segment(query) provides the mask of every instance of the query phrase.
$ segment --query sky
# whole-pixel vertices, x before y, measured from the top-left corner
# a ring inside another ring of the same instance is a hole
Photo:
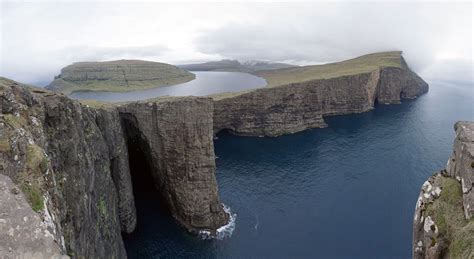
[[[232,3],[178,2],[173,3],[157,2],[66,1],[54,2],[43,1],[33,2],[14,1],[10,2],[0,0],[0,75],[25,83],[45,85],[60,73],[61,68],[74,62],[125,59],[139,59],[179,64],[225,59],[274,61],[301,65],[318,64],[342,60],[373,52],[392,50],[401,50],[410,67],[422,76],[432,80],[453,80],[473,82],[473,16],[473,6],[471,2],[392,2],[295,2],[291,3],[251,2]]]

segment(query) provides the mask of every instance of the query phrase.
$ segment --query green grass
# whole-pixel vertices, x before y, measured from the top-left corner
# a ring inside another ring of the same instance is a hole
[[[474,218],[469,221],[465,219],[462,204],[462,192],[460,183],[453,179],[452,178],[442,177],[442,191],[440,197],[427,207],[425,214],[431,216],[438,227],[439,231],[446,239],[451,241],[448,248],[448,258],[474,258]]]
[[[26,159],[26,170],[19,173],[18,178],[20,187],[25,195],[26,198],[29,203],[34,211],[37,212],[44,208],[44,199],[42,193],[43,174],[46,170],[48,165],[48,161],[42,150],[39,146],[33,144],[27,146]]]
[[[196,79],[194,75],[185,76],[160,80],[140,81],[132,82],[128,85],[120,85],[120,83],[112,81],[106,81],[90,80],[85,83],[73,83],[60,79],[55,80],[60,83],[64,88],[61,92],[65,94],[70,94],[74,92],[81,91],[98,91],[121,92],[126,92],[160,87],[173,85],[187,82]]]
[[[393,51],[391,52],[384,52],[365,55],[352,59],[340,62],[326,64],[291,68],[257,72],[256,75],[260,76],[266,79],[269,87],[271,87],[313,80],[334,78],[344,76],[357,74],[371,72],[382,67],[402,67],[400,51]]]
[[[81,62],[70,65],[62,69],[61,75],[56,77],[49,87],[55,88],[64,93],[69,94],[76,91],[102,91],[123,92],[148,89],[182,83],[195,79],[195,75],[187,71],[165,63],[135,60],[116,60],[118,61],[96,62]]]
[[[26,126],[28,124],[26,120],[26,119],[21,116],[16,116],[12,114],[5,114],[4,117],[4,122],[16,129],[22,128]]]
[[[6,139],[2,138],[1,140],[0,138],[0,152],[8,152],[10,149],[10,145],[8,139]]]
[[[26,197],[27,200],[35,212],[41,211],[44,207],[44,202],[41,189],[37,184],[33,183],[29,184],[24,182],[21,186],[21,188]]]
[[[107,219],[108,216],[107,211],[107,207],[105,201],[103,197],[101,197],[99,201],[98,206],[97,205],[100,215],[101,213],[102,218]]]

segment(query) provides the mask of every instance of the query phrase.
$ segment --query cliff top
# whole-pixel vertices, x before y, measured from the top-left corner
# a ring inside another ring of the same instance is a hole
[[[403,67],[402,55],[402,51],[393,51],[389,52],[383,52],[364,55],[359,57],[339,62],[317,65],[289,68],[267,71],[256,72],[257,75],[266,79],[269,87],[271,87],[320,79],[326,79],[369,72],[382,67]]]
[[[56,76],[53,82],[46,87],[51,90],[68,94],[77,91],[107,91],[120,92],[140,90],[182,83],[195,79],[195,75],[183,69],[164,63],[139,60],[115,60],[117,61],[94,62],[77,62],[63,68],[60,75]]]

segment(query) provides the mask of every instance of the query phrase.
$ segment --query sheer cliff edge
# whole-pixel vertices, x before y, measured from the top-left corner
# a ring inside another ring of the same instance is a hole
[[[31,211],[24,212],[39,216],[32,224],[41,224],[46,239],[37,239],[41,244],[56,245],[50,252],[82,258],[126,257],[121,233],[130,233],[135,229],[136,217],[132,182],[135,172],[130,171],[129,152],[130,145],[141,150],[149,167],[156,187],[171,214],[181,226],[193,233],[206,232],[212,235],[230,220],[219,198],[215,173],[216,169],[213,136],[220,130],[227,129],[237,134],[256,136],[275,136],[325,126],[324,116],[364,112],[374,108],[374,103],[399,103],[402,98],[414,98],[428,91],[428,85],[407,67],[399,51],[369,55],[347,61],[321,66],[302,67],[260,72],[270,82],[268,87],[242,93],[205,97],[165,97],[138,102],[115,104],[83,103],[44,89],[31,87],[5,78],[0,78],[0,175],[0,187],[5,191],[17,190],[22,195],[14,195],[12,199],[25,199]],[[17,239],[16,220],[14,211],[0,218],[0,253],[8,258],[44,252],[34,241]]]

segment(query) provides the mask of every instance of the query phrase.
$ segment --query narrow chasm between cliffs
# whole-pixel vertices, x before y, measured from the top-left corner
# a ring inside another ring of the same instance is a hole
[[[125,133],[129,159],[129,165],[137,214],[137,226],[134,232],[128,234],[122,233],[125,246],[128,256],[132,258],[139,255],[130,254],[130,251],[140,251],[132,247],[136,246],[140,246],[143,238],[154,234],[159,231],[164,231],[159,226],[167,225],[173,222],[170,212],[159,190],[158,179],[154,179],[149,146],[143,139],[139,130],[136,126],[135,118],[131,115],[127,114],[121,114],[122,126]]]

